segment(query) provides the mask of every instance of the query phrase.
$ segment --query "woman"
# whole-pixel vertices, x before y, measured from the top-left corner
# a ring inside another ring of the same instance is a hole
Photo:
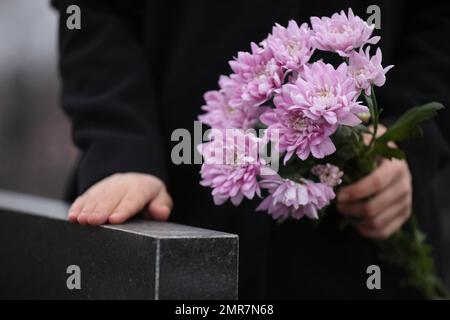
[[[249,42],[264,39],[275,22],[286,25],[288,20],[309,21],[309,17],[327,15],[351,7],[358,16],[367,17],[366,10],[374,1],[286,1],[281,3],[269,1],[70,1],[60,0],[53,3],[61,11],[60,30],[60,68],[63,82],[62,105],[72,121],[74,142],[81,151],[81,156],[71,181],[67,199],[75,200],[69,212],[69,220],[83,224],[121,223],[142,211],[153,219],[174,221],[237,233],[240,237],[240,275],[239,290],[241,298],[395,298],[418,297],[417,293],[399,287],[400,272],[381,263],[370,238],[385,239],[401,227],[410,215],[413,204],[422,224],[434,245],[439,244],[438,223],[429,195],[431,178],[445,160],[447,146],[436,125],[430,122],[425,125],[425,137],[403,147],[407,152],[409,161],[385,161],[371,175],[341,191],[338,196],[339,212],[330,212],[317,228],[307,221],[287,221],[279,226],[266,215],[255,212],[256,203],[247,203],[237,208],[227,204],[218,208],[213,205],[208,190],[199,186],[199,167],[195,165],[175,165],[170,161],[171,133],[179,127],[193,131],[193,122],[200,112],[203,91],[217,88],[217,75],[229,72],[227,62],[238,50],[248,50]],[[381,11],[381,31],[384,64],[397,66],[389,73],[387,85],[377,93],[386,123],[412,106],[433,100],[449,102],[450,43],[442,41],[450,30],[448,5],[428,3],[424,8],[405,1],[377,1]],[[366,267],[376,264],[382,268],[382,290],[368,290],[366,284]],[[66,7],[75,3],[81,8],[81,30],[66,29]],[[362,220],[356,228],[342,231],[338,228],[342,215],[358,216]]]

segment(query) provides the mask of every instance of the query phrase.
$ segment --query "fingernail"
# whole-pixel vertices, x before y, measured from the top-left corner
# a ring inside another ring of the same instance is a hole
[[[109,217],[109,218],[113,218],[113,219],[117,217],[118,215],[118,213],[114,212],[116,213],[112,213]]]

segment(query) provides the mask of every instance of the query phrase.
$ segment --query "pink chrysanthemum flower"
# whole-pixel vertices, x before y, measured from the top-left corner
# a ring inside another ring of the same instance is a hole
[[[210,187],[213,189],[212,193],[215,205],[220,205],[229,199],[236,206],[240,204],[244,197],[251,199],[256,195],[260,196],[260,189],[257,178],[264,166],[264,161],[260,159],[258,154],[260,139],[250,133],[246,133],[242,130],[232,129],[234,130],[213,130],[212,136],[216,137],[212,141],[199,146],[199,152],[203,155],[204,161],[200,172],[202,178],[201,185]]]
[[[260,105],[270,99],[275,89],[281,86],[283,79],[283,71],[281,67],[274,58],[272,52],[267,48],[262,48],[253,43],[251,45],[252,53],[246,52],[239,52],[237,58],[229,62],[230,66],[234,73],[227,77],[223,77],[219,83],[224,91],[230,93],[230,99],[233,105],[238,105],[242,103],[253,105]]]
[[[357,100],[361,91],[356,88],[355,80],[348,75],[347,65],[343,63],[336,69],[330,64],[325,64],[322,60],[311,64],[306,64],[303,69],[299,74],[294,84],[287,84],[282,87],[279,93],[275,95],[274,102],[277,107],[283,107],[289,110],[300,109],[305,116],[313,120],[323,119],[331,125],[341,125],[354,126],[360,124],[361,120],[356,115],[360,113],[367,112],[368,108],[360,104]]]
[[[224,129],[234,128],[243,129],[249,129],[253,127],[261,114],[266,108],[251,105],[243,104],[233,107],[230,105],[228,97],[219,91],[209,91],[204,94],[204,99],[206,103],[202,108],[206,113],[199,116],[198,119],[203,123],[210,126],[211,128]]]
[[[268,47],[272,51],[273,55],[279,64],[283,66],[285,69],[298,71],[304,64],[308,62],[314,52],[311,41],[311,31],[306,23],[299,27],[294,20],[290,20],[286,28],[278,24],[274,26],[272,32],[268,37],[266,43]]]
[[[321,183],[323,183],[331,187],[335,187],[341,184],[342,182],[342,177],[344,173],[336,166],[335,166],[328,163],[326,164],[320,164],[315,166],[311,169],[311,173],[318,177]]]
[[[330,137],[336,130],[337,126],[330,124],[322,119],[313,120],[305,116],[302,110],[298,109],[294,109],[290,110],[284,106],[277,106],[277,108],[269,110],[261,115],[260,120],[269,127],[266,129],[267,138],[274,142],[280,152],[286,152],[284,159],[284,165],[291,158],[294,153],[302,160],[306,160],[311,153],[316,158],[322,158],[335,152],[336,149]]]
[[[355,49],[359,48],[365,44],[375,44],[379,41],[380,37],[371,37],[375,27],[374,25],[370,25],[359,17],[354,15],[353,11],[350,8],[347,16],[343,10],[340,14],[337,13],[333,14],[331,18],[327,17],[317,18],[319,17],[311,17],[311,23],[314,33],[313,40],[316,47],[321,50],[335,52],[342,56],[348,56],[349,52]]]
[[[231,107],[239,107],[244,104],[242,98],[244,91],[246,88],[246,83],[240,79],[236,79],[236,77],[232,78],[229,76],[221,75],[218,82],[221,92],[227,97],[228,103]],[[251,103],[244,103],[247,105],[251,105]]]
[[[332,188],[322,183],[315,183],[309,180],[303,179],[297,183],[288,179],[284,179],[277,175],[263,179],[260,183],[261,187],[268,190],[270,195],[263,200],[256,210],[259,211],[267,211],[275,219],[283,219],[291,217],[295,219],[300,219],[306,216],[311,219],[318,219],[318,211],[328,205],[331,200],[335,198],[335,194]]]
[[[391,65],[385,68],[381,65],[382,59],[382,53],[379,47],[373,57],[370,56],[370,47],[367,47],[365,53],[362,48],[358,52],[354,51],[349,54],[349,66],[348,71],[350,75],[355,79],[357,87],[362,90],[364,90],[366,95],[371,95],[371,86],[374,85],[380,87],[384,85],[386,80],[385,74],[394,66]]]

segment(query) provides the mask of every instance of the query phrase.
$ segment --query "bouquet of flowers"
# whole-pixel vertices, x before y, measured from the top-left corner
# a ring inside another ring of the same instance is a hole
[[[374,29],[349,9],[348,13],[342,12],[331,17],[311,17],[311,27],[306,23],[300,25],[291,20],[286,27],[276,24],[270,34],[259,44],[251,43],[251,52],[241,52],[229,63],[233,73],[219,78],[220,90],[205,92],[204,112],[198,119],[209,127],[208,142],[198,146],[204,160],[201,170],[201,185],[211,187],[215,204],[220,205],[229,200],[236,206],[244,199],[263,198],[256,210],[268,212],[276,220],[309,218],[318,220],[333,202],[336,187],[357,181],[375,169],[381,158],[405,158],[402,149],[392,147],[392,141],[401,141],[420,132],[419,123],[434,116],[443,105],[434,102],[410,109],[382,134],[378,132],[380,111],[377,105],[374,88],[385,85],[385,75],[393,66],[383,67],[381,49],[371,55],[370,45],[376,45],[381,38],[372,35]],[[418,289],[428,298],[444,298],[446,293],[436,272],[430,249],[412,217],[408,231],[399,230],[388,239],[380,242],[382,258],[405,270],[405,283]],[[317,51],[331,52],[341,57],[342,63],[337,66],[313,58]]]

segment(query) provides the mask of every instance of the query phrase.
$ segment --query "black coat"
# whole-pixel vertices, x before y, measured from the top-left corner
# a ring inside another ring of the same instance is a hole
[[[434,100],[450,105],[450,19],[449,6],[443,3],[428,1],[426,6],[408,1],[293,1],[233,1],[181,1],[57,0],[53,3],[60,11],[60,69],[62,77],[62,105],[72,121],[74,142],[81,151],[81,157],[70,184],[69,200],[81,193],[94,183],[113,173],[131,171],[148,173],[161,177],[167,184],[175,203],[173,221],[238,233],[240,237],[240,298],[366,298],[415,297],[416,293],[398,288],[399,272],[379,262],[375,246],[352,230],[341,232],[337,227],[340,218],[333,211],[317,228],[309,221],[289,221],[278,226],[265,214],[253,211],[257,203],[249,201],[237,208],[228,204],[220,207],[213,206],[210,190],[199,186],[199,165],[173,165],[170,160],[170,150],[177,142],[171,142],[171,132],[177,128],[185,128],[193,132],[193,122],[201,111],[203,92],[217,88],[218,75],[230,73],[227,62],[240,50],[248,50],[250,41],[258,42],[266,36],[275,22],[286,25],[289,19],[305,22],[313,15],[328,15],[350,7],[360,16],[367,17],[366,8],[373,3],[381,7],[381,43],[385,65],[394,64],[395,68],[389,72],[386,86],[378,91],[379,103],[388,117],[393,117],[417,104]],[[424,125],[425,137],[405,145],[414,181],[414,202],[422,225],[430,234],[434,245],[439,244],[438,219],[429,193],[431,179],[445,159],[448,147],[435,122]],[[366,287],[366,267],[372,264],[381,265],[383,290],[369,291]],[[66,7],[77,3],[81,8],[81,30],[67,30],[66,25]],[[446,111],[440,115],[441,121],[450,119]]]

